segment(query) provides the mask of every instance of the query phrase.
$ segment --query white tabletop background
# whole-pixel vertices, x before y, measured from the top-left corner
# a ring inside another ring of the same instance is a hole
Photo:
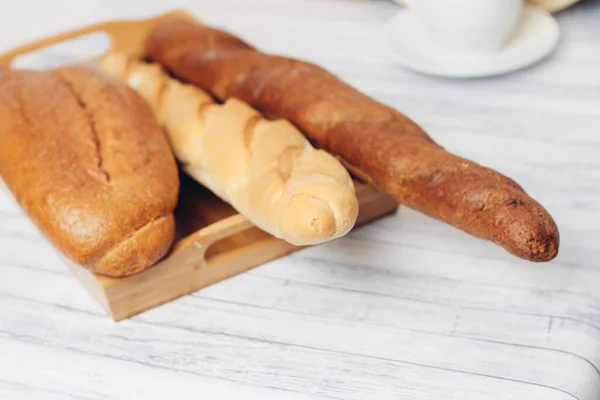
[[[118,324],[107,318],[27,219],[0,191],[0,399],[232,399],[515,400],[597,400],[600,392],[600,2],[586,1],[557,16],[562,32],[560,47],[550,59],[532,68],[506,76],[482,80],[443,80],[423,76],[398,68],[384,55],[381,44],[382,25],[401,9],[388,1],[297,0],[144,1],[124,2],[94,0],[67,15],[56,9],[37,8],[32,0],[17,1],[39,15],[35,24],[12,18],[13,23],[0,26],[4,46],[31,38],[36,33],[113,17],[142,17],[184,5],[206,22],[231,30],[263,49],[320,63],[368,94],[410,115],[446,148],[512,176],[549,210],[561,228],[561,254],[550,264],[533,264],[511,257],[501,249],[406,208],[400,208],[396,214],[352,232],[348,237],[286,257]]]

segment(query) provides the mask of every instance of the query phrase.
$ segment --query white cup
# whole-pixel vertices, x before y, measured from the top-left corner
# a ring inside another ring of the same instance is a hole
[[[520,17],[523,6],[523,0],[407,0],[409,8],[417,14],[427,31],[435,42],[444,45],[447,49],[475,53],[490,53],[499,50],[514,30]]]

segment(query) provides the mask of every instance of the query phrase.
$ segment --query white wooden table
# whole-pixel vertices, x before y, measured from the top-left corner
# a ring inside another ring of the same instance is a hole
[[[600,2],[586,1],[558,16],[563,35],[559,50],[549,61],[516,74],[485,80],[440,80],[398,69],[383,53],[380,42],[382,24],[400,9],[388,1],[274,0],[188,1],[190,9],[207,22],[230,29],[265,50],[299,57],[322,64],[368,94],[399,109],[424,126],[434,138],[450,150],[497,169],[515,178],[553,214],[561,230],[560,257],[548,264],[532,264],[512,258],[501,249],[403,207],[394,215],[351,233],[348,237],[322,246],[311,248],[118,324],[105,317],[79,283],[73,278],[24,215],[0,192],[0,399],[238,399],[509,400],[597,400],[600,392]],[[114,2],[103,0],[81,20],[150,15],[177,6],[170,1]]]

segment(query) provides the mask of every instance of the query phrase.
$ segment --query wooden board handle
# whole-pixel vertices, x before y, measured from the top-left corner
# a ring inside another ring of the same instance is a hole
[[[254,226],[248,219],[241,214],[236,214],[203,228],[184,238],[178,242],[173,251],[176,252],[184,248],[191,246],[205,249],[216,242],[251,228]]]
[[[127,20],[103,22],[65,32],[36,41],[19,47],[9,51],[0,56],[0,67],[9,68],[16,57],[31,52],[85,35],[100,32],[107,34],[110,40],[110,51],[118,51],[127,52],[136,56],[139,56],[143,54],[144,41],[147,35],[156,22],[163,19],[173,17],[194,19],[187,11],[178,10],[143,20]]]
[[[240,214],[239,213],[212,224],[180,240],[173,249],[173,253],[180,252],[191,247],[195,247],[202,255],[206,264],[209,262],[205,259],[206,250],[213,244],[218,241],[234,235],[254,227],[254,226],[247,218]]]

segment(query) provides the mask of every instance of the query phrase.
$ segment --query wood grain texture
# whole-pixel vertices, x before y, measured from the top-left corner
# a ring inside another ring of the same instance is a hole
[[[555,56],[531,69],[493,79],[452,81],[428,78],[398,68],[389,61],[379,46],[382,26],[397,10],[397,5],[382,1],[284,0],[189,1],[191,11],[212,24],[223,26],[270,51],[320,63],[365,92],[415,118],[440,144],[459,154],[487,164],[516,179],[553,214],[561,231],[561,253],[548,265],[534,265],[511,258],[500,249],[403,207],[394,215],[354,231],[347,238],[293,254],[116,325],[107,319],[28,221],[4,196],[0,196],[0,399],[95,399],[166,398],[178,387],[178,398],[237,399],[241,397],[267,399],[484,400],[596,400],[600,395],[600,150],[600,77],[597,66],[600,62],[600,3],[585,0],[557,16],[564,37]],[[171,9],[171,2],[152,0],[143,3],[103,1],[98,7],[97,19],[147,16]]]
[[[257,228],[245,216],[238,213],[229,205],[187,176],[182,176],[178,208],[175,213],[178,240],[165,258],[149,269],[128,277],[114,278],[95,274],[65,259],[65,263],[114,321],[119,321],[244,272],[285,255],[303,249],[282,239],[278,239]],[[360,182],[355,182],[356,194],[360,208],[355,226],[359,226],[394,213],[399,205],[392,197]]]

